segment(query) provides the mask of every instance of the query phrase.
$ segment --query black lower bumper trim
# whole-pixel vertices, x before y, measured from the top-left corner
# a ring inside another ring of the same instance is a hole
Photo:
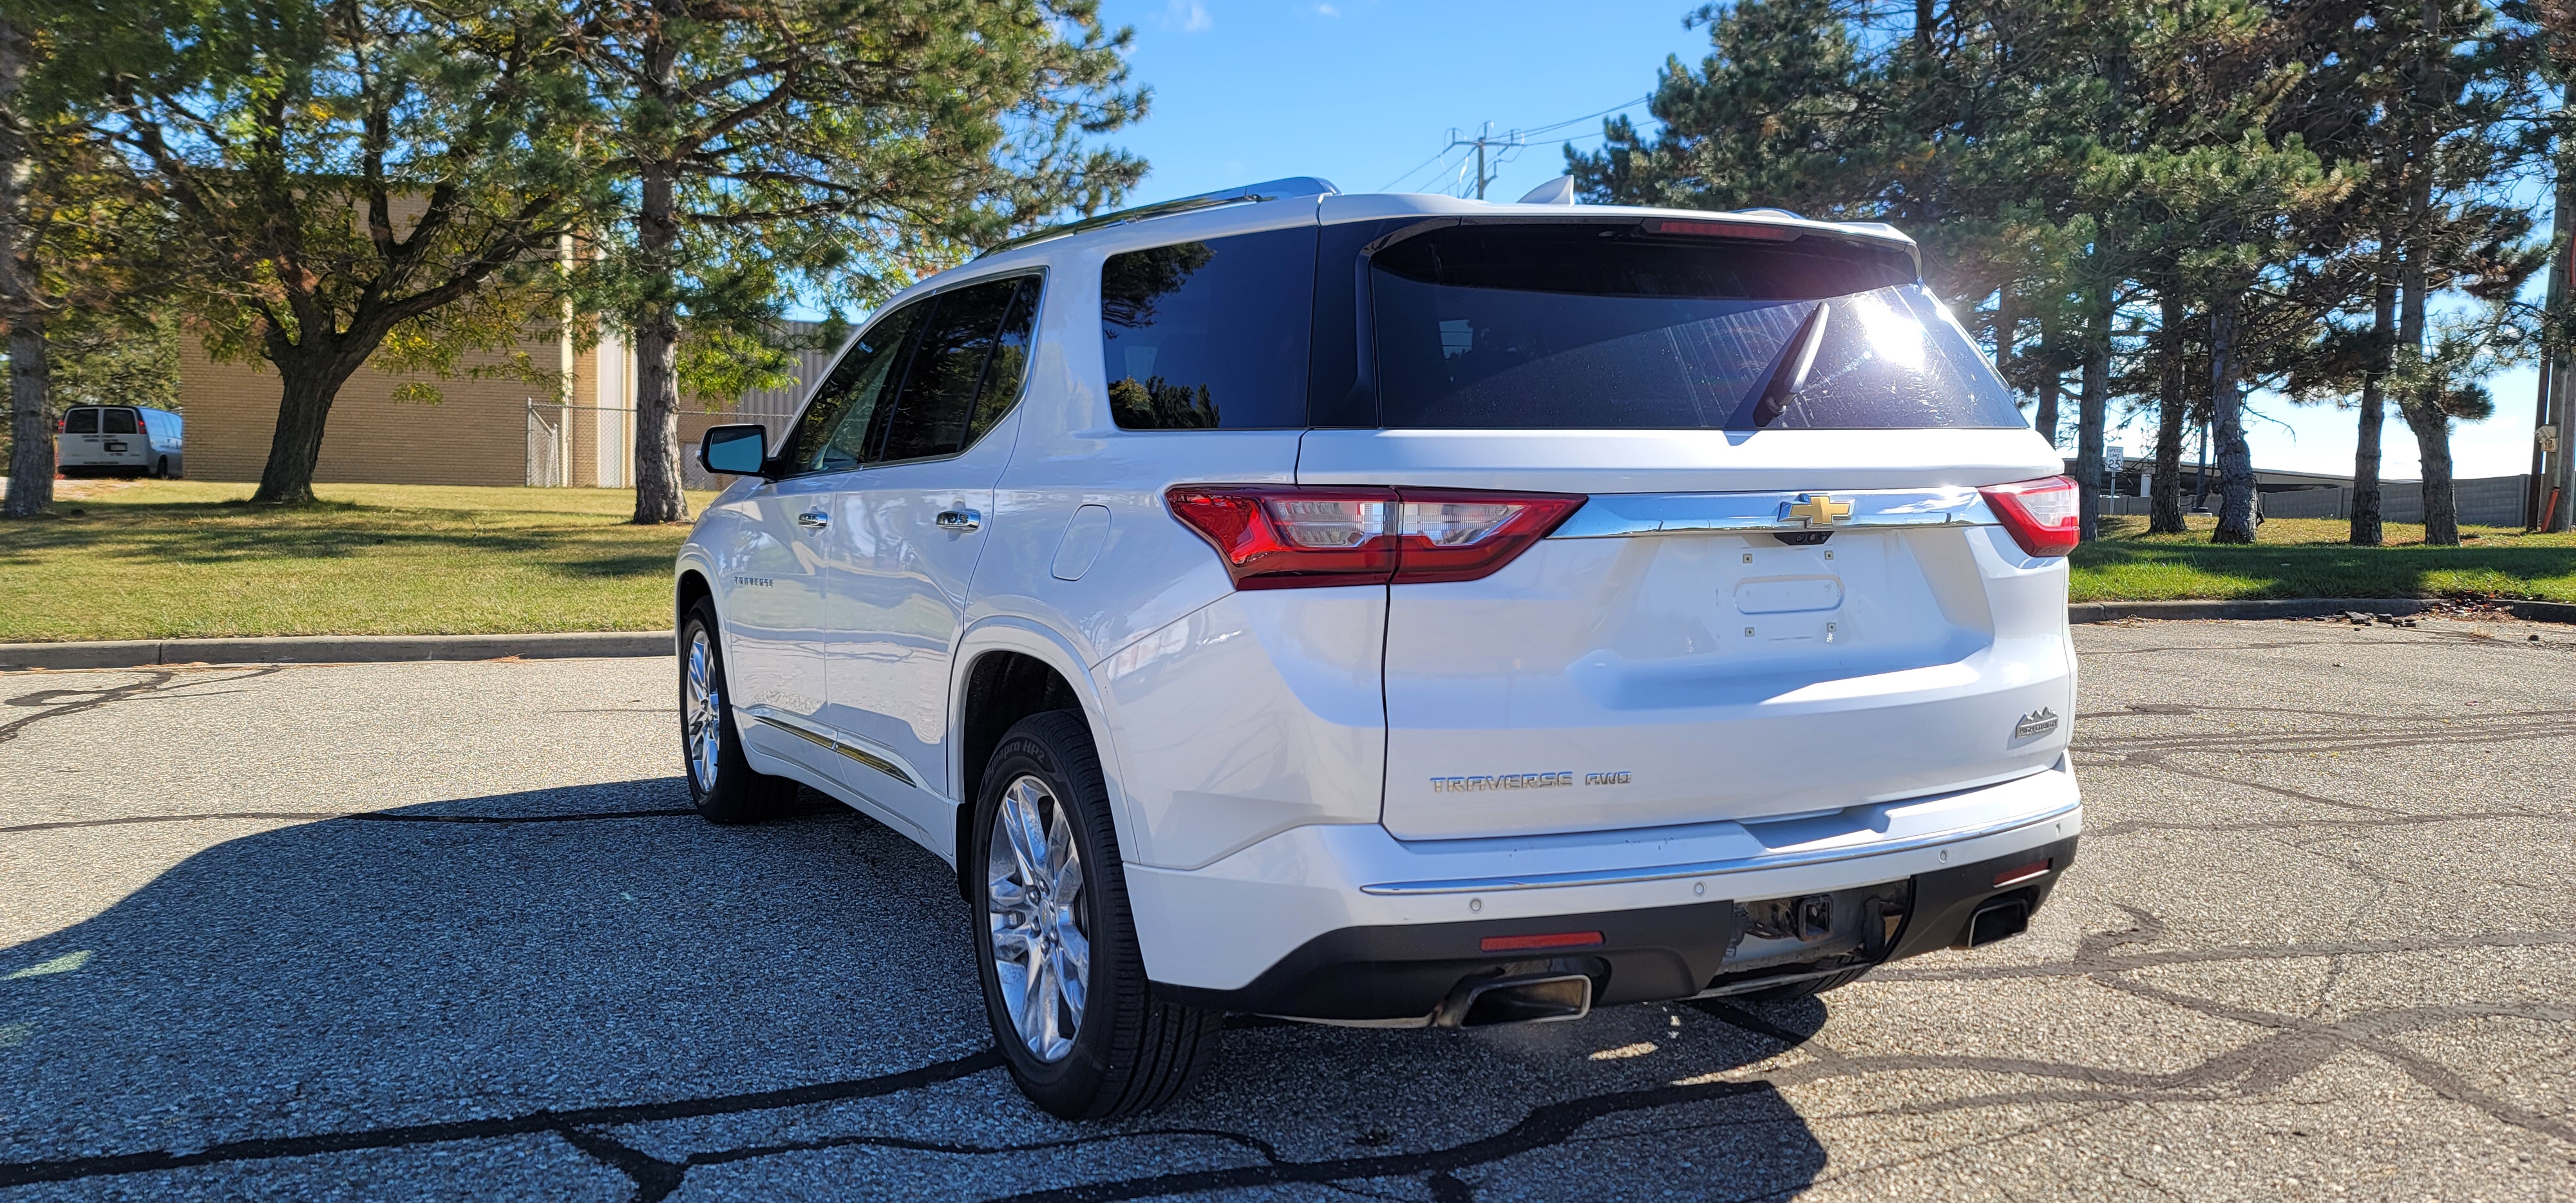
[[[1461,980],[1478,975],[1545,971],[1586,973],[1596,978],[1596,1006],[1688,996],[1713,975],[1733,938],[1734,904],[1720,901],[1672,907],[1468,922],[1351,927],[1322,934],[1296,949],[1245,987],[1227,991],[1156,983],[1156,993],[1173,1001],[1222,1010],[1341,1020],[1427,1018]],[[1599,944],[1488,952],[1486,942],[1522,937],[1598,931]]]
[[[1300,946],[1243,988],[1224,990],[1155,983],[1156,994],[1175,1002],[1217,1010],[1348,1021],[1425,1019],[1468,977],[1545,972],[1586,974],[1595,978],[1595,1006],[1693,997],[1710,986],[1737,936],[1738,904],[1729,900],[1658,908],[1500,920],[1352,927],[1325,933]],[[1998,899],[2023,901],[2034,914],[2074,858],[2077,839],[2071,837],[2038,848],[1913,876],[1907,914],[1891,945],[1872,941],[1870,955],[1893,960],[1966,943],[1975,913]],[[1598,932],[1599,943],[1519,949],[1512,938]],[[1812,966],[1783,966],[1778,972],[1795,977]]]

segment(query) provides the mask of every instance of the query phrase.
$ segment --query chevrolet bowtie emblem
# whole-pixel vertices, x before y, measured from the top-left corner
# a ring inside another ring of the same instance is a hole
[[[1801,494],[1799,501],[1786,507],[1784,517],[1800,520],[1805,527],[1830,527],[1839,521],[1850,517],[1854,506],[1848,502],[1837,502],[1827,493]]]

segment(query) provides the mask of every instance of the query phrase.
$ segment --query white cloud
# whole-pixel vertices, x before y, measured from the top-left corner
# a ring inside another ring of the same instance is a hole
[[[1212,20],[1202,0],[1167,0],[1163,21],[1167,28],[1176,27],[1185,32],[1202,32],[1212,27]]]
[[[1315,5],[1314,11],[1321,16],[1336,18],[1341,15],[1339,9],[1331,4],[1325,3]]]

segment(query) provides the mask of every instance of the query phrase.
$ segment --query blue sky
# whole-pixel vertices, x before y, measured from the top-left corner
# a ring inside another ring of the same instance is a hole
[[[1684,29],[1689,0],[1410,2],[1403,0],[1104,0],[1106,20],[1135,27],[1132,76],[1155,93],[1149,117],[1112,138],[1153,165],[1136,199],[1142,202],[1285,176],[1319,174],[1347,190],[1457,191],[1461,152],[1443,153],[1450,129],[1537,130],[1642,99],[1668,55],[1696,65],[1706,54],[1705,30]],[[2349,473],[2356,432],[2351,412],[2261,399],[2247,431],[2259,466]],[[2496,419],[2457,427],[2452,441],[2460,476],[2498,475],[2526,471],[2535,374],[2524,368],[2489,381],[2500,407]],[[1508,201],[1563,171],[1562,144],[1533,144],[1502,165],[1488,196]],[[2417,473],[2414,438],[2402,421],[2390,420],[2384,434],[2386,476],[2405,479]],[[1597,118],[1534,135],[1532,141],[1583,136],[1577,147],[1599,146]],[[2135,454],[2148,443],[2143,428],[2113,435]],[[1644,120],[1643,105],[1623,110]]]

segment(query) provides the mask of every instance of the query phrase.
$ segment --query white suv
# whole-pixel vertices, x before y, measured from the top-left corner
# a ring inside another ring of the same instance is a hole
[[[1887,226],[1820,223],[1773,211],[1720,213],[1343,194],[1302,178],[1198,197],[1050,231],[920,283],[862,329],[774,448],[756,426],[716,428],[700,444],[704,467],[741,476],[703,515],[676,564],[685,750],[698,807],[718,823],[757,818],[802,783],[875,817],[956,866],[991,1024],[1021,1089],[1054,1114],[1094,1118],[1162,1104],[1209,1059],[1226,1011],[1382,1027],[1574,1018],[1599,1005],[1716,995],[1793,996],[1844,984],[1886,960],[2016,934],[2073,858],[2082,812],[2066,750],[2075,684],[2063,557],[2076,542],[2076,487],[1950,314],[1921,287],[1914,244]]]

